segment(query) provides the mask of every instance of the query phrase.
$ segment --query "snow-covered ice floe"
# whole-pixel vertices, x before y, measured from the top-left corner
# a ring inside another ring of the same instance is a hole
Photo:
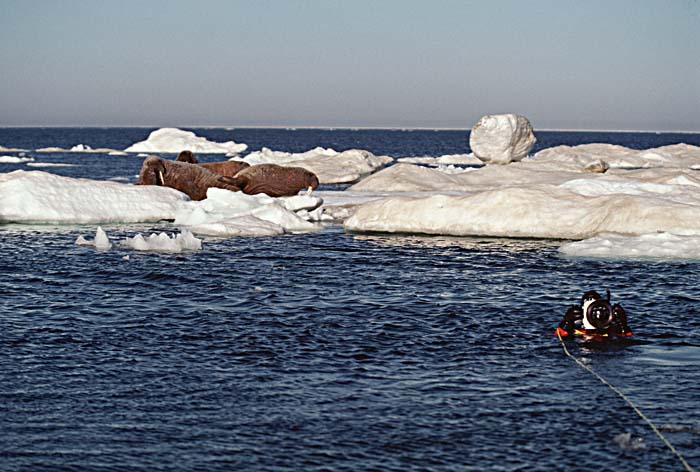
[[[153,233],[145,237],[140,233],[132,237],[128,237],[118,243],[120,247],[133,249],[139,251],[148,251],[178,253],[186,251],[197,251],[202,249],[202,240],[195,237],[190,231],[184,229],[178,234],[174,234],[171,236],[164,232],[157,234]],[[97,250],[108,250],[114,246],[107,235],[101,227],[98,226],[94,240],[89,240],[80,235],[74,244],[94,246]]]
[[[396,162],[411,164],[420,164],[428,166],[436,167],[454,165],[483,166],[483,162],[472,153],[467,154],[456,154],[444,155],[437,157],[424,156],[422,157],[408,157],[398,158]]]
[[[270,236],[282,234],[286,232],[306,232],[319,230],[321,227],[297,215],[296,211],[312,210],[321,205],[322,199],[310,196],[301,196],[276,199],[263,194],[252,195],[215,188],[208,188],[206,199],[199,202],[192,202],[177,213],[174,224],[179,226],[188,228],[196,234],[221,237],[240,236]]]
[[[562,166],[583,168],[597,161],[602,161],[608,164],[611,169],[657,168],[662,167],[700,169],[700,147],[682,143],[643,150],[637,150],[617,145],[601,143],[594,143],[570,147],[563,145],[542,150],[533,156],[533,160],[543,163],[557,163]]]
[[[303,153],[291,153],[271,150],[267,148],[249,154],[242,158],[233,158],[237,160],[241,160],[251,165],[264,164],[270,163],[285,166],[291,166],[302,167],[316,174],[321,184],[350,183],[355,182],[363,177],[372,173],[393,161],[390,156],[376,156],[369,151],[355,149],[339,152],[332,149],[318,147]]]
[[[141,222],[154,222],[163,219],[172,219],[184,201],[190,200],[185,194],[166,187],[126,185],[122,183],[65,177],[41,171],[17,171],[0,175],[0,223],[92,224],[116,222],[132,223]]]
[[[663,232],[631,236],[616,234],[601,234],[588,239],[567,243],[560,247],[559,251],[566,255],[578,257],[627,258],[663,258],[700,259],[700,235],[682,235]]]
[[[36,149],[35,152],[44,153],[75,153],[98,154],[108,154],[119,153],[121,152],[111,148],[93,148],[88,145],[82,144],[78,144],[68,149],[59,147],[48,147]]]
[[[431,168],[402,163],[386,168],[350,187],[350,192],[377,192],[452,193],[452,196],[392,196],[360,206],[354,216],[346,222],[346,228],[353,231],[406,232],[436,234],[581,239],[604,231],[634,234],[661,231],[693,233],[697,230],[700,205],[700,173],[693,168],[700,160],[700,146],[675,145],[636,152],[641,163],[650,156],[666,155],[665,165],[647,168],[640,164],[631,169],[613,168],[622,161],[610,160],[613,167],[607,172],[591,172],[589,165],[606,157],[600,151],[586,157],[570,158],[555,153],[541,154],[507,165],[489,165],[467,172],[451,174]],[[628,150],[617,147],[612,154],[627,155]],[[607,149],[607,145],[587,145],[587,149]]]
[[[668,199],[663,194],[651,193],[639,195],[613,194],[595,197],[586,197],[562,187],[551,185],[538,184],[488,190],[460,196],[450,195],[437,195],[425,197],[391,197],[366,203],[358,207],[344,225],[349,231],[436,234],[463,236],[484,236],[576,239],[587,238],[602,232],[637,234],[665,231],[680,234],[700,234],[700,203],[697,196],[680,199]]]
[[[223,236],[248,236],[271,235],[295,232],[317,231],[320,227],[299,215],[308,216],[322,204],[322,200],[312,195],[300,195],[292,197],[274,198],[263,195],[252,195],[215,188],[209,188],[206,200],[193,202],[183,193],[167,187],[125,184],[116,182],[69,178],[39,171],[17,171],[0,175],[0,223],[79,224],[154,222],[162,220],[175,220],[176,226],[185,227],[196,234]]]
[[[47,167],[73,167],[77,166],[75,164],[63,163],[38,162],[28,162],[26,165],[29,167],[34,167],[38,168]]]
[[[34,158],[30,157],[19,157],[15,156],[3,155],[4,156],[0,156],[0,163],[22,163],[34,161]]]
[[[8,148],[1,145],[0,146],[0,152],[4,153],[15,152],[23,152],[27,151],[25,149],[15,148]]]
[[[236,155],[247,150],[247,145],[233,141],[221,142],[213,142],[192,132],[173,128],[161,128],[150,133],[147,139],[143,141],[135,143],[124,150],[125,152],[140,153],[178,153],[184,150],[189,150],[195,153],[225,154]]]

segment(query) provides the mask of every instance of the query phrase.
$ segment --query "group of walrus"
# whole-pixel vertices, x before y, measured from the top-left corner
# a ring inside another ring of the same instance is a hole
[[[185,193],[193,200],[202,200],[206,198],[207,189],[213,187],[242,192],[250,195],[264,193],[272,197],[289,196],[296,195],[300,190],[309,188],[316,189],[319,184],[317,175],[301,167],[287,167],[271,164],[250,165],[240,161],[229,161],[206,163],[199,163],[192,151],[181,151],[175,161],[154,157],[145,158],[140,172],[138,185],[154,185],[170,187]]]

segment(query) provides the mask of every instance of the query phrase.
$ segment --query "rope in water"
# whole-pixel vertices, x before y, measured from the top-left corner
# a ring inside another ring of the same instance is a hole
[[[693,470],[684,458],[645,415],[640,409],[633,404],[625,394],[616,387],[611,384],[604,378],[571,354],[568,350],[559,332],[557,330],[557,336],[560,341],[565,354],[576,362],[579,366],[593,375],[600,381],[607,386],[623,399],[650,427],[664,443],[679,459],[687,471],[694,472]]]

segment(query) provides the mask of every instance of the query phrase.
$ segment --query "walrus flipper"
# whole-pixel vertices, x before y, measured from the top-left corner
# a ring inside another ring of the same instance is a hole
[[[239,181],[234,177],[221,176],[217,179],[220,184],[221,182],[221,187],[233,191],[241,191],[242,187],[239,183]]]
[[[233,177],[225,176],[220,177],[219,181],[220,180],[230,185],[234,185],[240,189],[242,189],[250,183],[250,178],[246,175],[240,175],[240,172]]]

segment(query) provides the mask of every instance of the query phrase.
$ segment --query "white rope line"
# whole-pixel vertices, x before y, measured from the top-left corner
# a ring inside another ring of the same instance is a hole
[[[625,394],[616,387],[611,384],[604,378],[571,354],[568,350],[559,332],[557,330],[557,336],[559,339],[566,355],[575,361],[579,366],[593,375],[600,381],[607,386],[623,399],[650,427],[664,443],[679,459],[687,471],[694,472],[694,471],[684,458],[645,415],[642,411],[633,404]]]

